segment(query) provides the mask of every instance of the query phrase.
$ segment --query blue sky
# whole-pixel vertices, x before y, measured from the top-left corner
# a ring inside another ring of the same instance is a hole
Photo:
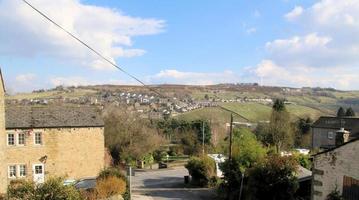
[[[126,70],[149,84],[165,83],[194,84],[213,84],[227,82],[259,82],[265,85],[276,85],[297,87],[308,86],[334,87],[341,89],[358,89],[359,38],[359,2],[354,0],[337,1],[333,0],[281,0],[271,1],[249,0],[227,0],[223,1],[205,0],[129,0],[125,1],[105,0],[60,0],[55,2],[43,0],[28,0],[63,26],[86,41]],[[71,85],[104,84],[136,84],[136,82],[115,70],[43,19],[20,1],[0,0],[0,9],[5,10],[0,16],[0,62],[8,91],[14,92],[29,91],[35,89],[53,87],[60,84]]]

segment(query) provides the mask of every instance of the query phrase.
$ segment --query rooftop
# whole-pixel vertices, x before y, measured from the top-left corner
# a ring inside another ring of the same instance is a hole
[[[6,129],[36,128],[50,128],[73,127],[103,127],[104,123],[99,112],[96,107],[84,106],[7,106],[5,109],[5,121]]]

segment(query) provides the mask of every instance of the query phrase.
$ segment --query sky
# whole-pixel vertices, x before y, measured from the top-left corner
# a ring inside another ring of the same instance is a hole
[[[32,4],[62,26],[121,67],[147,84],[191,84],[202,85],[222,83],[256,82],[264,85],[298,87],[329,87],[345,90],[359,90],[359,0],[225,0],[221,1],[211,0],[61,0],[54,1],[44,0],[27,0]],[[8,92],[28,92],[36,89],[51,88],[59,85],[72,86],[102,84],[138,84],[137,82],[105,62],[93,53],[46,20],[20,0],[0,0],[0,64]]]

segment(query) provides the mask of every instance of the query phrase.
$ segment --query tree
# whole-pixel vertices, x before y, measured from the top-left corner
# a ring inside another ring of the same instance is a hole
[[[337,112],[337,117],[344,117],[345,116],[345,112],[343,108],[344,107],[340,107]]]
[[[269,132],[269,139],[276,148],[276,151],[279,152],[284,146],[284,148],[288,148],[292,146],[293,144],[293,133],[291,124],[290,119],[290,115],[288,111],[286,109],[283,100],[279,100],[277,99],[274,104],[272,110],[271,117],[270,115]]]
[[[261,143],[257,140],[254,134],[247,129],[243,128],[234,129],[233,139],[232,158],[231,160],[227,159],[225,162],[220,165],[220,169],[221,169],[224,175],[224,180],[220,187],[220,195],[227,199],[238,199],[240,187],[239,186],[243,177],[242,178],[242,174],[251,167],[261,162],[265,159],[266,153],[266,149],[263,148]],[[226,141],[227,145],[224,146],[223,152],[228,152],[228,142]]]
[[[209,95],[207,94],[205,94],[204,98],[205,100],[209,100]]]
[[[310,135],[311,126],[313,123],[312,119],[309,117],[305,118],[299,118],[295,123],[294,121],[295,135],[295,140],[294,142],[295,146],[300,147],[309,147],[311,142],[311,133]]]
[[[141,118],[137,113],[126,109],[119,109],[114,107],[107,110],[104,115],[105,123],[105,144],[110,150],[110,152],[116,164],[121,161],[132,162],[130,161],[140,160],[160,147],[160,145],[164,143],[163,137],[158,134],[154,126],[150,122],[149,120]]]
[[[354,117],[355,115],[355,114],[354,110],[350,107],[346,110],[346,112],[345,116],[350,117]]]
[[[214,160],[210,158],[207,156],[202,156],[200,157],[192,157],[185,166],[187,169],[192,178],[192,184],[199,186],[208,186],[209,183],[211,178],[216,176],[216,166]]]
[[[273,155],[268,157],[265,162],[254,167],[249,171],[248,189],[252,199],[257,200],[265,199],[272,200],[290,200],[294,199],[294,195],[298,187],[298,182],[295,173],[297,169],[297,164],[296,160],[292,157],[282,157],[278,155]]]
[[[285,107],[284,100],[282,99],[276,99],[274,103],[272,108],[274,108],[272,109],[278,112],[285,111]]]

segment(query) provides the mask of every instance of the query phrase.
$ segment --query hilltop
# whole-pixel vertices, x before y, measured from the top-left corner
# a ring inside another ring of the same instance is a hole
[[[105,105],[111,103],[121,104],[123,102],[128,105],[134,105],[135,109],[145,113],[155,111],[161,114],[171,111],[174,117],[185,119],[192,119],[212,116],[217,122],[225,122],[231,112],[235,114],[239,121],[246,121],[255,122],[268,120],[270,113],[272,100],[278,98],[285,99],[289,111],[293,117],[307,117],[316,118],[322,115],[334,115],[339,106],[347,107],[351,107],[357,112],[359,112],[359,91],[342,91],[331,88],[300,88],[261,86],[255,84],[224,84],[200,86],[186,85],[151,85],[150,89],[142,86],[120,85],[103,85],[71,87],[64,87],[60,86],[49,90],[40,90],[29,93],[25,93],[7,96],[7,104],[45,104],[54,103],[83,104],[92,104]]]

